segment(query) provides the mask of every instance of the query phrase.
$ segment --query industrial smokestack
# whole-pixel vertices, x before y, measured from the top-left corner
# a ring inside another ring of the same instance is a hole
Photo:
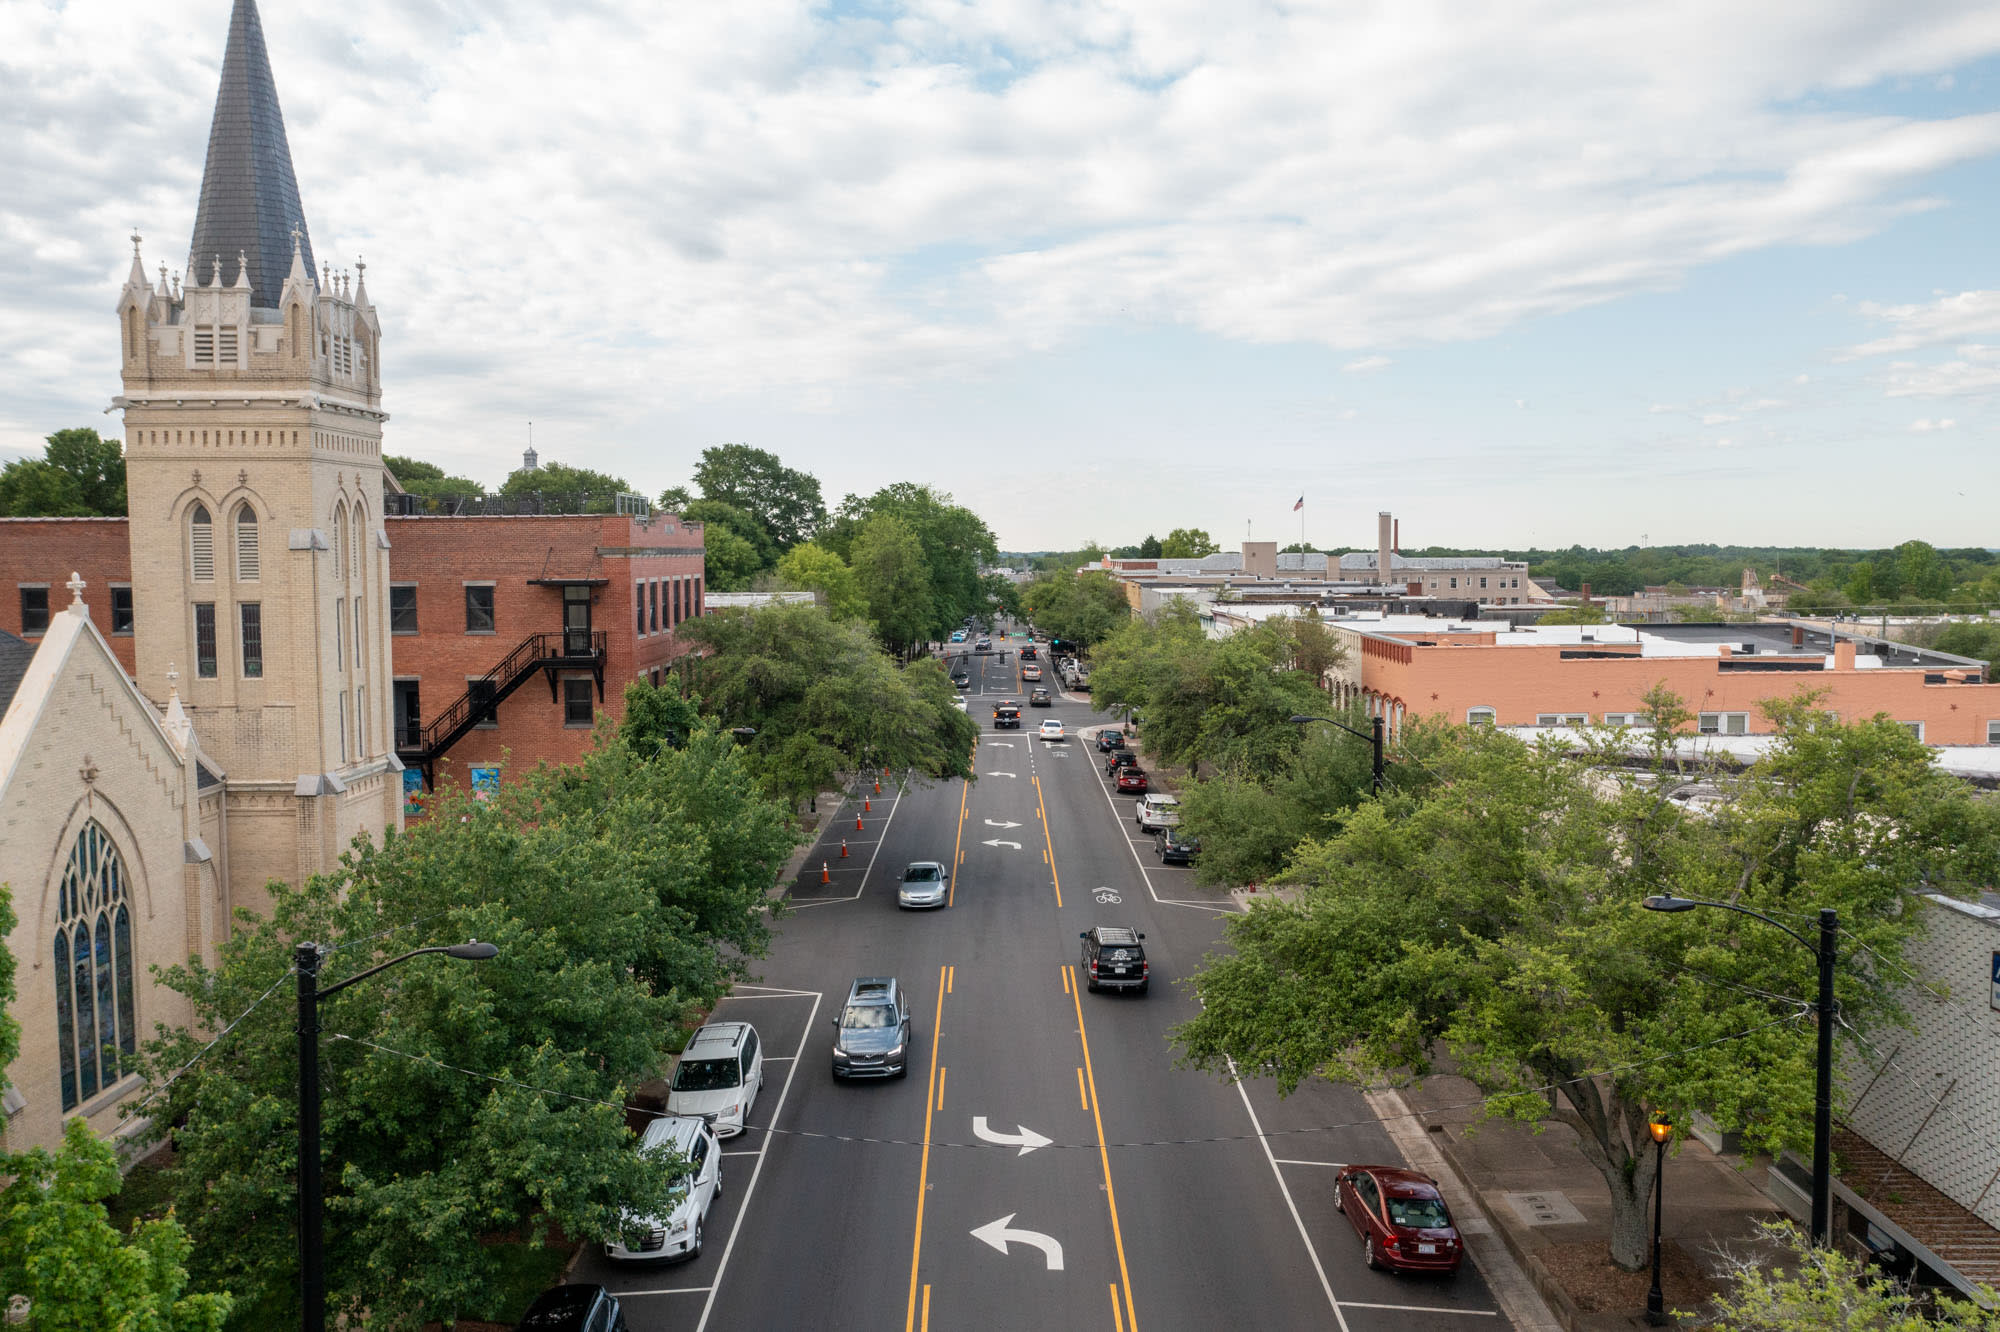
[[[1392,556],[1395,528],[1391,514],[1387,511],[1381,511],[1378,516],[1378,584],[1387,585],[1392,581]]]
[[[1393,553],[1400,553],[1400,520],[1395,520],[1394,523],[1392,549]]]

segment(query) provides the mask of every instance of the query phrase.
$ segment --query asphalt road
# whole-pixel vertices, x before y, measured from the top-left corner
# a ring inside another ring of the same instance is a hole
[[[1366,1269],[1354,1231],[1331,1207],[1332,1165],[1401,1159],[1357,1092],[1315,1085],[1280,1103],[1269,1083],[1232,1084],[1174,1066],[1166,1035],[1195,1005],[1178,985],[1217,942],[1230,901],[1158,861],[1077,728],[1101,723],[1086,701],[1059,693],[1054,708],[1023,708],[1023,730],[992,732],[991,702],[1026,698],[1014,651],[972,656],[971,714],[983,723],[974,781],[854,795],[814,848],[760,977],[722,1001],[717,1016],[754,1022],[767,1049],[766,1082],[744,1135],[724,1143],[724,1196],[709,1216],[703,1254],[679,1265],[621,1265],[587,1254],[571,1279],[602,1282],[621,1296],[634,1332],[662,1329],[1210,1329],[1228,1326],[1500,1330],[1508,1325],[1470,1264],[1454,1278],[1398,1277]],[[899,976],[916,1015],[910,1075],[901,1081],[836,1084],[829,1070],[830,1021],[854,976]],[[1154,983],[1148,996],[1083,993],[1075,982],[1079,931],[1099,922],[1144,930]],[[894,882],[915,858],[955,865],[950,907],[921,915],[897,910]],[[1045,744],[1033,732],[1050,715],[1066,721],[1073,738]],[[1024,1129],[1049,1141],[1023,1153]]]

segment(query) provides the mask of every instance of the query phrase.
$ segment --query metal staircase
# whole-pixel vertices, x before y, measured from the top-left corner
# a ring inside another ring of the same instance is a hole
[[[590,669],[594,675],[599,703],[603,703],[607,637],[606,631],[560,630],[529,635],[483,678],[470,682],[465,692],[429,723],[413,733],[398,727],[397,754],[406,767],[420,767],[427,790],[434,785],[435,763],[473,728],[495,716],[499,705],[539,670],[548,680],[552,702],[559,701],[558,671]]]

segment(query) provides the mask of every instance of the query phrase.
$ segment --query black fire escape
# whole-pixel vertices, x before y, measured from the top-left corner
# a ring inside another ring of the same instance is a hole
[[[589,669],[594,674],[599,704],[603,703],[607,634],[603,631],[569,629],[529,635],[483,678],[471,682],[464,693],[421,729],[397,728],[397,754],[406,767],[420,768],[427,789],[433,788],[436,762],[473,728],[496,717],[499,705],[539,670],[546,677],[553,702],[559,701],[559,671]]]

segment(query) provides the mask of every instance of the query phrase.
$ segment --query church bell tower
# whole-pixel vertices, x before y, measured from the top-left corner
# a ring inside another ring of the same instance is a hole
[[[223,768],[228,800],[230,878],[251,905],[266,879],[297,880],[330,867],[353,834],[401,825],[401,778],[390,737],[387,537],[382,520],[380,326],[358,261],[352,275],[315,264],[256,3],[234,0],[186,274],[147,276],[135,235],[132,269],[117,303],[127,464],[137,681],[149,695],[162,695],[171,668],[204,751]]]

